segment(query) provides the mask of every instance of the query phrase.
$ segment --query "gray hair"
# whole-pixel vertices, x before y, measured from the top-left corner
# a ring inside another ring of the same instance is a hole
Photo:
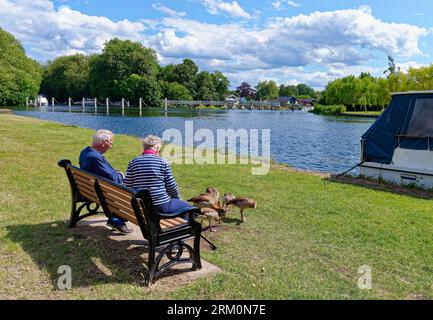
[[[113,137],[113,133],[111,131],[103,129],[99,129],[94,135],[92,139],[92,144],[95,145],[99,145],[104,141],[108,141]]]
[[[148,136],[143,139],[142,138],[143,148],[144,150],[148,150],[153,148],[154,146],[163,144],[162,143],[162,139],[157,136],[152,135],[148,135]]]

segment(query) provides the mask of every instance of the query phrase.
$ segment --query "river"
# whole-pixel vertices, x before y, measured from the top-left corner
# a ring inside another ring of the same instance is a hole
[[[84,113],[77,107],[70,113],[67,107],[56,107],[53,112],[51,106],[41,110],[14,109],[14,114],[29,116],[92,129],[106,128],[116,133],[143,137],[149,134],[161,135],[165,129],[177,129],[184,133],[186,121],[193,126],[195,132],[199,129],[209,129],[217,136],[217,129],[245,129],[249,132],[253,129],[270,129],[270,153],[273,160],[297,168],[315,171],[336,173],[346,170],[359,162],[360,154],[360,137],[373,123],[375,119],[367,118],[317,115],[303,111],[277,110],[272,111],[266,110],[192,110],[169,110],[167,114],[162,111],[144,111],[141,117],[134,111],[127,110],[125,116],[117,113],[107,116],[101,108],[95,115],[91,107],[87,107]]]

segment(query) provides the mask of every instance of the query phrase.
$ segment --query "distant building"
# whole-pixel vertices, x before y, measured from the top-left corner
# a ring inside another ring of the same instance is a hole
[[[306,98],[302,99],[298,99],[298,101],[299,105],[304,106],[314,106],[314,105],[316,101],[316,99],[309,98]]]
[[[239,97],[233,94],[228,95],[225,99],[225,101],[231,103],[235,103],[239,102]]]
[[[277,99],[277,101],[281,103],[281,105],[294,105],[298,104],[298,99],[296,97],[292,96],[282,96]]]

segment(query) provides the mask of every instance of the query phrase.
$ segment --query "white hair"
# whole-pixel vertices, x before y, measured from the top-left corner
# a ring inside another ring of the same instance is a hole
[[[103,129],[99,129],[94,135],[92,139],[92,144],[95,145],[99,145],[104,141],[108,141],[113,137],[113,133],[111,131]]]
[[[143,148],[144,150],[148,150],[153,148],[154,146],[163,144],[162,143],[162,139],[157,136],[152,135],[148,135],[148,136],[143,139],[142,138]]]

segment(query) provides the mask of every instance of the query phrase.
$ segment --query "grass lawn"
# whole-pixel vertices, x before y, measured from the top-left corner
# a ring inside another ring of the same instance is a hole
[[[68,158],[77,164],[79,152],[88,144],[93,131],[25,117],[0,115],[0,299],[15,299],[213,299],[433,299],[433,224],[432,201],[420,198],[325,180],[321,176],[296,172],[277,165],[266,176],[251,176],[251,167],[244,165],[174,165],[173,170],[183,197],[187,198],[202,192],[210,185],[217,187],[220,191],[249,196],[257,200],[258,209],[246,211],[247,222],[240,224],[238,210],[224,223],[223,229],[206,235],[220,247],[217,251],[202,250],[202,258],[220,267],[224,271],[212,278],[201,279],[185,287],[162,292],[139,284],[140,272],[126,268],[116,253],[107,251],[104,242],[80,237],[66,227],[70,206],[70,190],[64,171],[55,164],[59,159]],[[114,147],[107,155],[108,160],[117,168],[124,171],[130,159],[141,152],[139,140],[129,136],[115,136]],[[73,272],[73,289],[64,291],[55,289],[58,266],[71,265]],[[369,265],[372,271],[372,290],[360,290],[357,286],[359,276],[358,267]],[[99,263],[110,269],[113,275],[107,277],[94,266]]]
[[[364,116],[375,116],[377,117],[381,115],[382,113],[382,111],[359,111],[353,112],[355,111],[351,111],[349,112],[345,112],[341,113],[341,115],[345,115]]]

